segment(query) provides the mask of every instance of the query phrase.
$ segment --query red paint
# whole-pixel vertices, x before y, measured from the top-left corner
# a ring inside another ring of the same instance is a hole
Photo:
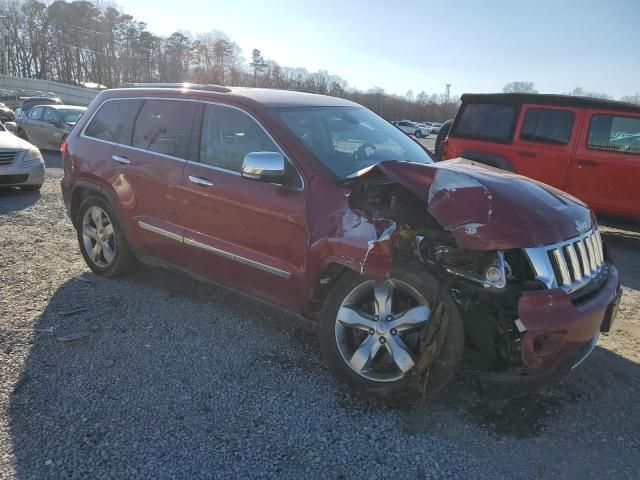
[[[562,192],[516,174],[512,174],[463,159],[457,159],[428,165],[392,161],[380,163],[366,174],[373,174],[378,170],[402,184],[417,196],[426,200],[431,197],[427,209],[445,229],[451,231],[460,247],[475,250],[511,249],[551,244],[573,237],[577,234],[574,221],[591,222],[590,210],[581,202]],[[447,178],[437,192],[430,191],[439,174]],[[467,230],[469,223],[474,227]]]
[[[291,105],[304,104],[303,98],[321,105],[353,104],[328,97],[303,97],[285,92],[271,94],[249,89],[225,93],[137,89],[103,91],[68,137],[64,159],[63,197],[70,211],[75,187],[92,188],[107,196],[120,218],[129,243],[137,254],[154,256],[189,271],[262,298],[313,318],[310,302],[314,290],[329,267],[336,264],[373,277],[389,276],[394,255],[396,225],[392,219],[367,219],[349,207],[350,188],[334,183],[292,133],[264,107],[261,101],[283,101],[292,96]],[[377,175],[388,176],[424,201],[425,209],[451,234],[460,248],[479,250],[522,248],[553,243],[576,236],[576,222],[592,221],[592,214],[582,202],[536,181],[461,159],[434,164],[421,164],[392,161],[383,162],[361,173],[362,178]],[[106,98],[159,97],[218,102],[239,108],[254,117],[279,145],[300,174],[304,187],[299,189],[248,180],[234,174],[132,148],[81,137],[82,131],[96,109]],[[565,331],[566,347],[586,341],[600,323],[617,283],[617,274],[585,305],[574,308],[566,294],[556,290],[524,294],[519,306],[521,318],[527,327],[525,362],[540,369],[554,359],[538,360],[531,356],[530,340],[536,332]],[[140,221],[181,238],[189,238],[207,250],[139,228]],[[191,176],[205,178],[213,184],[210,189],[188,181]],[[254,267],[256,262],[286,274],[280,275]],[[128,165],[112,161],[114,155],[129,159]],[[238,262],[237,257],[250,261]],[[211,251],[226,252],[226,256]]]
[[[524,364],[535,370],[542,370],[562,361],[564,357],[571,354],[598,334],[608,305],[615,299],[619,285],[619,276],[617,270],[611,265],[610,274],[605,285],[599,290],[597,294],[584,303],[575,306],[561,289],[530,292],[524,293],[519,302],[518,308],[519,318],[527,329],[522,338],[522,351]],[[534,347],[534,339],[541,334],[556,337],[552,340],[558,342],[559,349],[550,355],[543,356],[536,354]]]
[[[637,187],[637,180],[640,176],[640,153],[620,152],[588,148],[589,128],[594,115],[610,115],[640,120],[640,107],[619,102],[593,101],[569,97],[546,95],[503,95],[463,95],[463,103],[456,118],[458,122],[465,105],[475,103],[512,104],[516,110],[513,130],[506,141],[490,141],[470,138],[459,135],[455,132],[455,121],[444,147],[444,160],[458,157],[473,158],[482,161],[477,155],[494,154],[504,158],[513,171],[540,181],[574,195],[588,204],[595,212],[627,217],[640,218],[640,191]],[[556,144],[524,140],[521,135],[526,113],[532,108],[550,110],[559,110],[573,113],[574,118],[568,144]]]

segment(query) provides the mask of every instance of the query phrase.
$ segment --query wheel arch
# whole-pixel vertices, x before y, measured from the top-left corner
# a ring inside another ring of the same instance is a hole
[[[124,234],[129,242],[131,238],[127,231],[127,224],[124,222],[117,203],[113,201],[113,198],[109,191],[100,184],[84,180],[75,181],[71,194],[71,198],[69,210],[70,217],[74,226],[76,226],[78,211],[83,201],[91,194],[97,195],[103,198],[109,203],[118,222],[124,230]]]
[[[501,155],[493,153],[480,151],[468,150],[459,155],[460,157],[504,170],[514,172],[514,169],[510,161],[505,157]]]

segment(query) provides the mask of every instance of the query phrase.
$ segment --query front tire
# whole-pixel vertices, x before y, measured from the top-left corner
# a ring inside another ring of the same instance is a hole
[[[464,330],[461,316],[449,294],[443,291],[439,282],[425,270],[409,266],[404,266],[395,270],[388,280],[376,280],[350,271],[339,279],[329,293],[322,312],[319,327],[320,349],[325,362],[334,375],[356,395],[375,404],[400,405],[415,402],[423,393],[430,398],[443,388],[453,376],[464,354]],[[422,352],[421,336],[434,320],[430,312],[443,303],[443,320],[447,325],[438,353],[429,369],[426,387],[416,379],[416,364]]]
[[[420,138],[422,135],[420,131],[416,131],[415,133],[415,137],[418,138]]]
[[[134,260],[132,253],[125,237],[124,232],[110,204],[102,196],[90,195],[80,205],[75,223],[80,250],[87,265],[96,274],[108,277],[118,277],[127,273]]]

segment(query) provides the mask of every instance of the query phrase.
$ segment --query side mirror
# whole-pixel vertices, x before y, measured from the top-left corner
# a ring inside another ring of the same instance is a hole
[[[242,177],[254,180],[262,181],[270,183],[283,183],[285,176],[285,160],[282,154],[275,152],[249,152],[244,158],[241,173]]]
[[[2,125],[9,131],[15,134],[18,130],[17,124],[14,122],[6,122]]]

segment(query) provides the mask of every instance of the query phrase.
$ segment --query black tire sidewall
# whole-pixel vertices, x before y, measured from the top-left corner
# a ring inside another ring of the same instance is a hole
[[[128,243],[126,239],[121,225],[109,202],[101,196],[97,195],[90,195],[81,202],[75,221],[78,243],[83,257],[88,267],[96,274],[108,277],[117,277],[125,274],[129,270],[132,257]],[[89,257],[85,250],[82,232],[82,222],[85,214],[88,209],[94,206],[101,208],[107,215],[113,226],[116,245],[114,261],[106,267],[101,267],[95,264]]]
[[[431,397],[441,390],[452,378],[464,354],[464,331],[462,318],[455,304],[447,292],[442,295],[441,301],[445,302],[449,316],[447,333],[439,355],[431,368],[426,392],[413,378],[407,377],[391,382],[376,382],[359,376],[345,363],[338,349],[335,337],[335,323],[338,309],[344,298],[356,285],[371,279],[350,271],[339,279],[329,293],[320,317],[319,330],[319,338],[320,348],[324,361],[340,382],[344,384],[356,395],[371,403],[395,406],[413,402],[425,392],[427,397]],[[425,270],[405,266],[394,270],[392,277],[410,284],[424,296],[432,307],[436,301],[436,296],[441,289],[438,281]]]

